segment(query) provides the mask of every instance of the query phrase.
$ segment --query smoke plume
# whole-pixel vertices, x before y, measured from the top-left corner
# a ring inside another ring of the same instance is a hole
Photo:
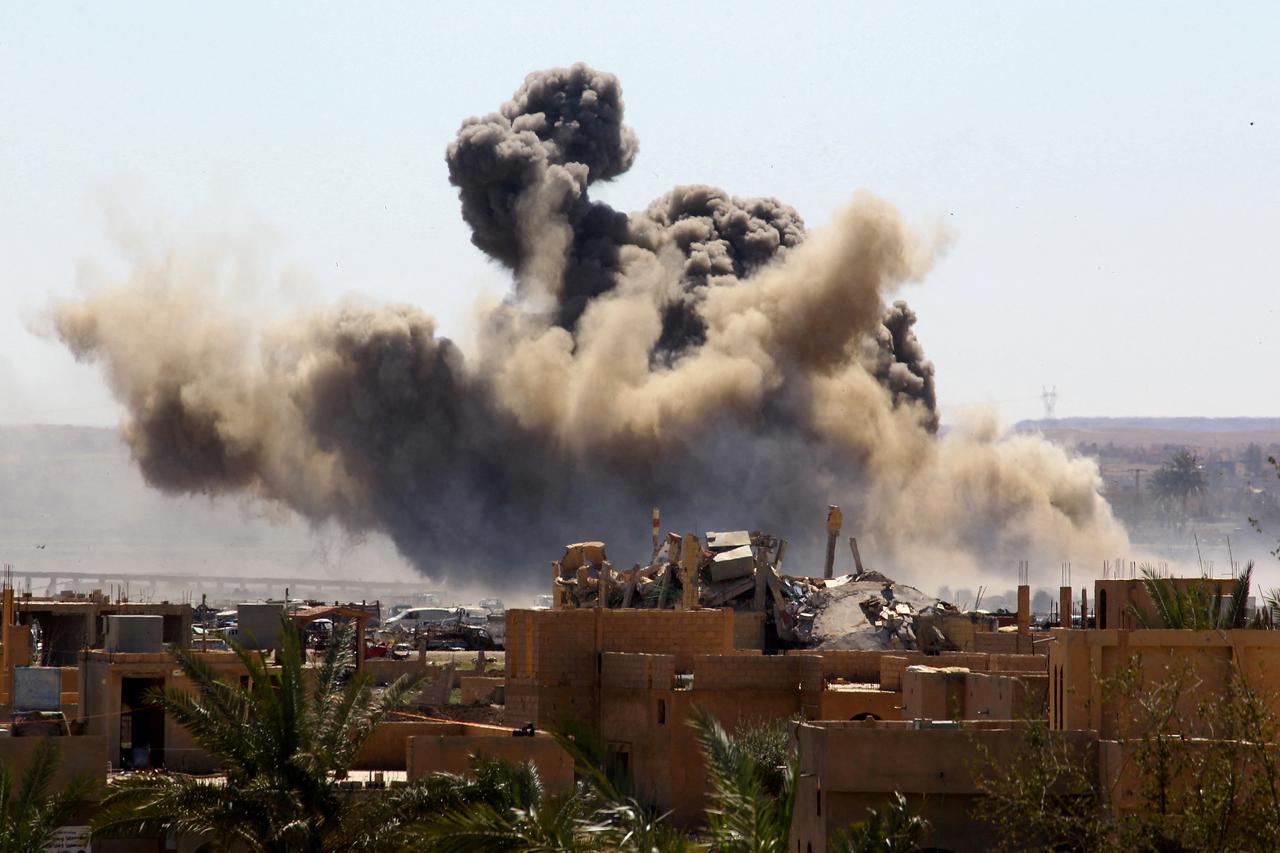
[[[859,192],[828,227],[810,235],[796,210],[772,198],[739,198],[709,186],[679,186],[638,213],[623,213],[590,198],[590,186],[623,175],[639,154],[616,77],[580,65],[533,74],[498,112],[465,121],[445,156],[474,245],[512,272],[513,288],[505,302],[482,310],[475,351],[464,355],[418,307],[347,303],[268,326],[241,315],[220,297],[205,266],[165,260],[139,263],[127,279],[56,306],[56,332],[79,358],[98,362],[129,413],[123,432],[149,484],[174,493],[247,494],[286,505],[314,521],[336,520],[352,532],[385,531],[411,563],[438,579],[465,573],[491,581],[537,577],[566,541],[606,538],[619,562],[646,559],[648,510],[658,504],[670,529],[765,528],[792,539],[790,571],[816,570],[826,504],[842,503],[848,528],[884,568],[912,573],[996,565],[1024,557],[1081,558],[1120,553],[1125,538],[1101,495],[1097,468],[1033,437],[1006,438],[989,422],[964,425],[939,436],[934,370],[914,332],[916,315],[898,295],[928,272],[940,245],[910,230],[889,203]]]

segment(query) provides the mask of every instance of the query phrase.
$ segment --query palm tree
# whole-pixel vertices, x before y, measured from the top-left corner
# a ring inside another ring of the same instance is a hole
[[[1253,561],[1248,561],[1235,580],[1230,598],[1224,597],[1220,586],[1205,579],[1203,583],[1177,583],[1173,578],[1163,577],[1153,568],[1144,564],[1142,568],[1144,586],[1153,604],[1154,612],[1149,614],[1131,605],[1129,610],[1142,628],[1205,629],[1227,629],[1246,627],[1247,605],[1252,581]]]
[[[931,828],[929,822],[922,817],[912,812],[905,798],[901,793],[895,792],[893,799],[887,807],[881,810],[871,810],[868,819],[861,823],[855,824],[836,834],[828,848],[834,853],[911,853],[920,849],[924,838]]]
[[[1178,499],[1185,516],[1188,500],[1191,496],[1203,494],[1206,489],[1207,481],[1199,459],[1194,453],[1185,450],[1178,452],[1151,476],[1151,488],[1158,498],[1167,500]]]
[[[112,781],[93,824],[96,835],[155,836],[170,833],[205,837],[218,849],[237,847],[255,851],[316,851],[332,849],[375,849],[394,846],[393,835],[402,824],[439,805],[426,788],[393,789],[384,796],[355,799],[340,785],[362,746],[377,725],[401,708],[421,686],[422,676],[403,676],[379,695],[366,674],[347,675],[355,660],[350,625],[339,630],[312,678],[304,670],[304,654],[298,630],[283,616],[278,669],[269,667],[262,653],[232,646],[249,676],[248,686],[225,683],[204,656],[175,647],[176,663],[195,689],[154,691],[147,697],[188,730],[195,740],[219,762],[222,776],[208,779],[179,774],[135,774]]]
[[[66,823],[87,803],[95,783],[87,776],[76,777],[61,793],[48,793],[60,758],[56,739],[44,739],[37,748],[31,765],[17,788],[10,767],[0,765],[0,853],[40,853],[46,849],[58,828]]]
[[[702,709],[696,709],[689,723],[696,729],[711,787],[708,823],[715,849],[724,853],[786,853],[796,794],[796,768],[793,758],[782,768],[764,767],[743,744],[730,737],[716,719]]]
[[[491,850],[512,853],[574,853],[603,850],[631,853],[686,853],[694,848],[686,835],[665,821],[666,815],[657,814],[623,792],[620,785],[605,769],[607,763],[602,744],[585,729],[575,728],[552,733],[573,760],[580,782],[571,794],[556,798],[546,796],[533,766],[493,762],[486,768],[495,781],[494,788],[507,792],[506,796],[491,796],[484,799],[468,798],[408,829],[406,839],[430,853],[486,853]]]

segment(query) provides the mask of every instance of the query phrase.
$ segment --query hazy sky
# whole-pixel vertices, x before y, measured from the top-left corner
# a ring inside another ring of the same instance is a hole
[[[262,246],[272,273],[288,269],[288,300],[324,301],[346,293],[419,304],[438,316],[446,333],[464,337],[476,294],[504,291],[505,277],[469,244],[442,154],[464,117],[494,110],[532,70],[581,60],[619,75],[642,152],[630,174],[592,192],[621,208],[636,209],[677,183],[711,182],[741,196],[777,195],[819,227],[859,187],[881,194],[924,227],[948,226],[955,242],[928,280],[905,294],[920,313],[919,334],[936,365],[944,410],[994,401],[1009,420],[1039,416],[1041,386],[1057,386],[1060,415],[1275,415],[1273,370],[1280,358],[1275,257],[1280,211],[1280,7],[1273,4],[1088,4],[587,4],[544,2],[534,4],[351,4],[0,3],[0,422],[114,423],[120,416],[96,372],[33,333],[52,294],[73,292],[85,268],[123,268],[112,234],[142,235],[154,249],[227,229]]]

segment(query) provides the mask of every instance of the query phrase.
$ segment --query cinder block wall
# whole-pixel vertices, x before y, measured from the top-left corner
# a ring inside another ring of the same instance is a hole
[[[673,688],[675,669],[675,658],[671,655],[662,655],[607,652],[603,654],[602,686],[607,689],[640,690],[669,690]]]
[[[570,718],[594,726],[597,716],[604,654],[612,652],[667,656],[677,671],[690,672],[695,656],[711,652],[730,653],[734,650],[733,611],[716,609],[685,611],[625,610],[584,608],[561,610],[507,610],[506,705],[504,719],[515,726],[531,720],[546,727]]]
[[[665,610],[605,610],[601,612],[601,651],[616,652],[657,653],[674,656],[678,671],[689,671],[696,656],[712,653],[731,653],[734,648],[733,611],[725,608],[687,611]]]
[[[1045,719],[1047,708],[1047,694],[1049,678],[1047,673],[1028,673],[1014,674],[992,673],[969,673],[965,683],[964,719],[1010,720],[1031,719]]]
[[[783,692],[818,691],[822,690],[822,658],[816,655],[757,656],[751,655],[700,655],[693,660],[693,690],[698,691],[732,690],[775,691]]]

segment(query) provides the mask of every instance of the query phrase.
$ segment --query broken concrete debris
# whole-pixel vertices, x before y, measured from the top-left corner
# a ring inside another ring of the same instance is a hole
[[[710,577],[713,582],[717,582],[750,576],[754,574],[755,555],[749,544],[718,553],[711,558],[709,568]]]
[[[752,545],[751,534],[747,531],[734,531],[732,532],[710,532],[706,534],[708,550],[714,553],[718,553]]]
[[[561,559],[552,563],[554,607],[668,608],[725,607],[744,612],[761,612],[780,646],[838,649],[944,649],[951,645],[935,625],[940,614],[957,612],[955,608],[873,570],[829,578],[785,575],[780,572],[787,541],[759,531],[708,532],[704,544],[695,537],[670,534],[658,545],[648,565],[619,571],[608,561],[603,541],[568,544]]]

